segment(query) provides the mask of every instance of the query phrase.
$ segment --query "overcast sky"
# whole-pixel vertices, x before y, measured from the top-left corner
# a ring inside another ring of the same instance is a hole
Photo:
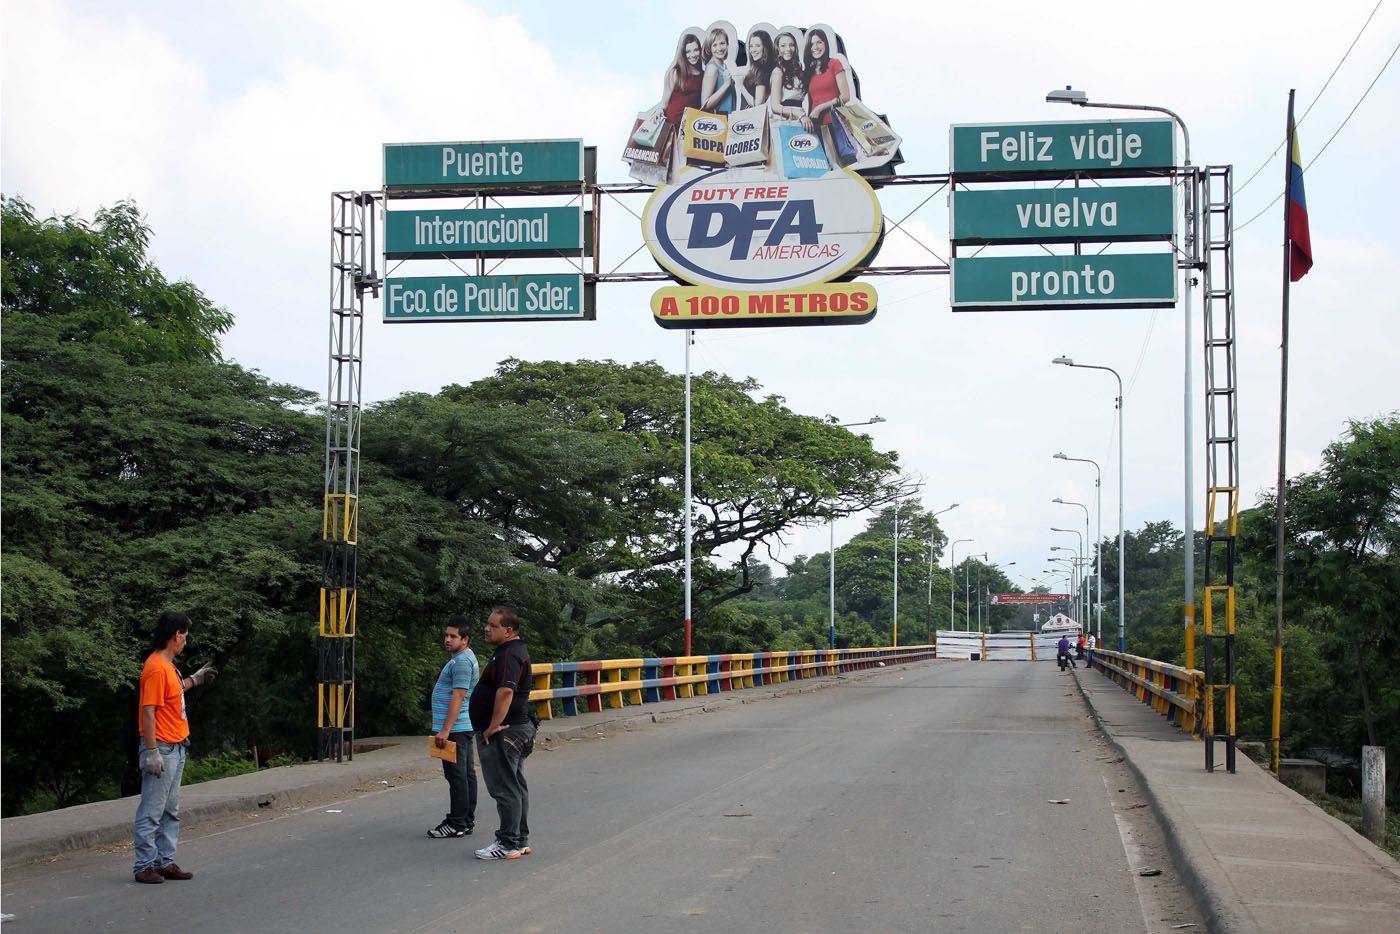
[[[1347,422],[1400,409],[1400,294],[1390,280],[1400,267],[1395,173],[1400,151],[1400,65],[1392,64],[1320,156],[1400,42],[1400,3],[1383,2],[1333,78],[1327,81],[1376,7],[1375,0],[1271,4],[1221,3],[1173,17],[1168,6],[1117,2],[783,3],[718,6],[657,2],[485,4],[432,0],[196,4],[134,0],[6,0],[3,12],[3,120],[0,124],[0,186],[41,213],[91,213],[121,199],[135,199],[154,230],[153,252],[168,277],[189,279],[238,320],[223,344],[227,356],[270,377],[325,393],[330,192],[378,188],[383,142],[579,138],[598,148],[599,181],[626,181],[620,150],[637,111],[655,103],[680,30],[726,18],[743,33],[755,22],[832,25],[842,36],[865,99],[904,135],[905,174],[947,172],[949,123],[1092,119],[1108,114],[1044,103],[1046,90],[1071,84],[1098,100],[1163,105],[1186,120],[1195,164],[1235,166],[1241,482],[1246,506],[1274,485],[1277,464],[1282,214],[1282,144],[1289,87],[1297,87],[1304,158],[1315,267],[1293,290],[1288,453],[1290,474],[1310,469]],[[1057,354],[1118,369],[1126,382],[1126,525],[1183,520],[1183,317],[1180,309],[950,313],[946,276],[875,280],[881,299],[876,319],[861,327],[698,332],[693,367],[756,380],[799,412],[857,421],[879,414],[888,421],[864,430],[923,479],[926,508],[962,504],[939,520],[960,549],[1006,565],[1024,587],[1041,576],[1052,546],[1076,543],[1050,526],[1083,528],[1084,514],[1054,497],[1095,505],[1093,467],[1051,459],[1058,450],[1102,464],[1104,536],[1115,533],[1119,466],[1112,376],[1050,364]],[[363,384],[366,403],[484,377],[504,358],[654,360],[677,373],[685,367],[683,335],[654,325],[647,305],[653,284],[599,286],[597,322],[382,325],[377,301],[367,312]],[[887,239],[879,264],[939,263],[948,257],[946,193],[916,186],[881,193],[887,219],[910,218]],[[606,268],[655,269],[640,243],[640,199],[603,204]],[[1197,309],[1192,350],[1196,380],[1195,523],[1203,525],[1205,508],[1202,330]],[[791,536],[780,558],[826,550],[825,527]],[[838,541],[860,531],[864,517],[838,522]]]

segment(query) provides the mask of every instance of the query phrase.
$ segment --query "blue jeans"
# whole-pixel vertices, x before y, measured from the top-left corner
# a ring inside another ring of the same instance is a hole
[[[445,817],[445,822],[455,829],[473,830],[478,791],[476,773],[473,758],[474,735],[471,730],[453,732],[449,734],[449,740],[456,744],[457,759],[455,763],[444,760],[442,764],[444,776],[449,786],[449,811]]]
[[[513,725],[494,735],[488,745],[478,737],[478,752],[483,777],[489,792],[495,800],[500,824],[495,837],[505,847],[519,849],[528,844],[529,835],[528,818],[528,787],[522,770],[523,754],[528,746],[532,746],[535,730],[534,725],[528,721],[523,724]]]
[[[179,790],[187,755],[185,745],[157,741],[157,749],[164,761],[164,771],[158,776],[143,772],[141,800],[136,813],[134,828],[134,874],[148,867],[161,867],[172,863],[178,842],[179,824]]]

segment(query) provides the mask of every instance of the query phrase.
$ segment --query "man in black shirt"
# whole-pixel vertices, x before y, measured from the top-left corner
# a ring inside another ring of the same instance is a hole
[[[522,761],[533,749],[535,726],[529,715],[528,698],[532,683],[529,652],[518,632],[519,624],[516,612],[509,607],[495,607],[485,623],[485,641],[496,648],[469,700],[469,715],[477,740],[478,755],[485,784],[496,803],[500,823],[494,843],[474,852],[479,859],[516,859],[530,852],[528,844],[528,787],[522,771]]]

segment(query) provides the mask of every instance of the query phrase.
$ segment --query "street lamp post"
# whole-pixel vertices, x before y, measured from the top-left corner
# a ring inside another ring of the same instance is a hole
[[[1051,501],[1060,504],[1076,505],[1084,510],[1086,519],[1084,538],[1086,545],[1089,539],[1089,510],[1085,504],[1067,500],[1057,497]],[[1086,588],[1086,598],[1084,628],[1092,631],[1091,621],[1092,611],[1087,603],[1089,579],[1086,574],[1085,584]],[[1086,569],[1088,565],[1088,555],[1084,558]]]
[[[950,631],[955,631],[955,609],[954,605],[955,595],[955,556],[956,544],[964,542],[971,542],[976,540],[971,538],[965,538],[953,541],[950,545],[950,620],[949,627]]]
[[[987,594],[981,593],[981,587],[980,574],[981,568],[979,565],[979,631],[981,631],[981,626],[980,622],[982,602],[986,600]],[[1000,570],[1004,567],[1009,567],[1014,565],[1018,562],[1012,561],[1004,565],[992,563],[988,567]],[[987,617],[987,627],[990,631],[991,620],[990,611],[990,604],[988,604]]]
[[[1101,471],[1097,462],[1092,459],[1084,458],[1071,458],[1061,452],[1054,455],[1055,458],[1068,461],[1085,462],[1092,464],[1096,471],[1096,507],[1095,512],[1097,526],[1095,540],[1095,552],[1097,587],[1097,598],[1095,604],[1095,609],[1097,620],[1097,642],[1102,645],[1102,559],[1101,555],[1102,525],[1101,504],[1102,506]]]
[[[928,565],[927,596],[928,616],[928,643],[933,644],[932,623],[932,609],[931,600],[933,572],[933,531],[931,527],[930,534]],[[955,503],[932,514],[932,519],[957,507],[959,503]],[[952,586],[950,577],[950,591]]]
[[[835,650],[835,581],[834,558],[834,517],[829,520],[829,534],[830,540],[829,563],[829,630],[830,648]],[[876,415],[870,419],[860,422],[840,424],[836,427],[853,427],[881,423],[885,421],[883,417]]]
[[[1089,102],[1086,92],[1067,89],[1050,91],[1045,97],[1048,102],[1070,103],[1082,107],[1150,111],[1167,115],[1182,129],[1185,178],[1183,191],[1185,258],[1183,317],[1184,325],[1184,552],[1184,603],[1185,667],[1194,668],[1194,530],[1192,486],[1194,478],[1193,455],[1193,400],[1191,302],[1193,275],[1199,264],[1196,254],[1195,225],[1196,211],[1194,198],[1195,176],[1190,157],[1189,132],[1181,117],[1167,108],[1153,105]],[[1123,640],[1120,621],[1120,652]],[[1120,541],[1120,570],[1122,565],[1121,545]]]
[[[1060,563],[1068,567],[1068,585],[1071,596],[1070,611],[1082,620],[1081,611],[1079,607],[1080,597],[1080,590],[1078,580],[1078,565],[1074,557],[1075,549],[1059,546],[1052,546],[1051,551],[1068,551],[1073,556],[1069,558],[1051,557],[1047,561]]]
[[[982,632],[982,618],[980,596],[981,582],[980,578],[982,563],[987,560],[988,555],[985,551],[981,556],[969,555],[968,559],[980,557],[978,569],[978,590],[979,594],[978,613],[978,632]],[[970,633],[970,592],[970,568],[965,568],[965,586],[966,596],[965,610],[967,618],[966,627]]]
[[[1075,534],[1079,542],[1079,549],[1078,554],[1081,564],[1083,559],[1083,553],[1084,539],[1082,533],[1075,529],[1064,529],[1052,527],[1051,531],[1065,532]],[[1083,614],[1087,607],[1087,595],[1085,595],[1081,604],[1081,627],[1084,623]]]
[[[1118,395],[1116,401],[1118,411],[1119,467],[1118,522],[1118,554],[1119,652],[1125,652],[1125,567],[1126,563],[1124,525],[1124,501],[1123,490],[1125,465],[1124,460],[1124,432],[1123,413],[1124,405],[1122,381],[1116,370],[1106,366],[1079,364],[1066,355],[1054,359],[1052,363],[1087,369],[1095,369],[1110,372],[1118,383]],[[1100,632],[1099,641],[1102,646],[1102,637]]]

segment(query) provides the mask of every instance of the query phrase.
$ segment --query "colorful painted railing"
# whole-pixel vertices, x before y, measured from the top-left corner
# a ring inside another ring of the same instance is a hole
[[[1151,659],[1109,650],[1097,649],[1093,652],[1093,666],[1121,685],[1133,695],[1170,719],[1186,731],[1196,735],[1203,711],[1202,706],[1204,675],[1202,671],[1180,667]]]
[[[731,654],[659,658],[636,658],[538,664],[532,666],[533,688],[529,697],[540,719],[552,718],[552,701],[559,700],[565,716],[648,703],[714,694],[782,682],[826,676],[889,664],[934,658],[934,646],[919,646]]]

